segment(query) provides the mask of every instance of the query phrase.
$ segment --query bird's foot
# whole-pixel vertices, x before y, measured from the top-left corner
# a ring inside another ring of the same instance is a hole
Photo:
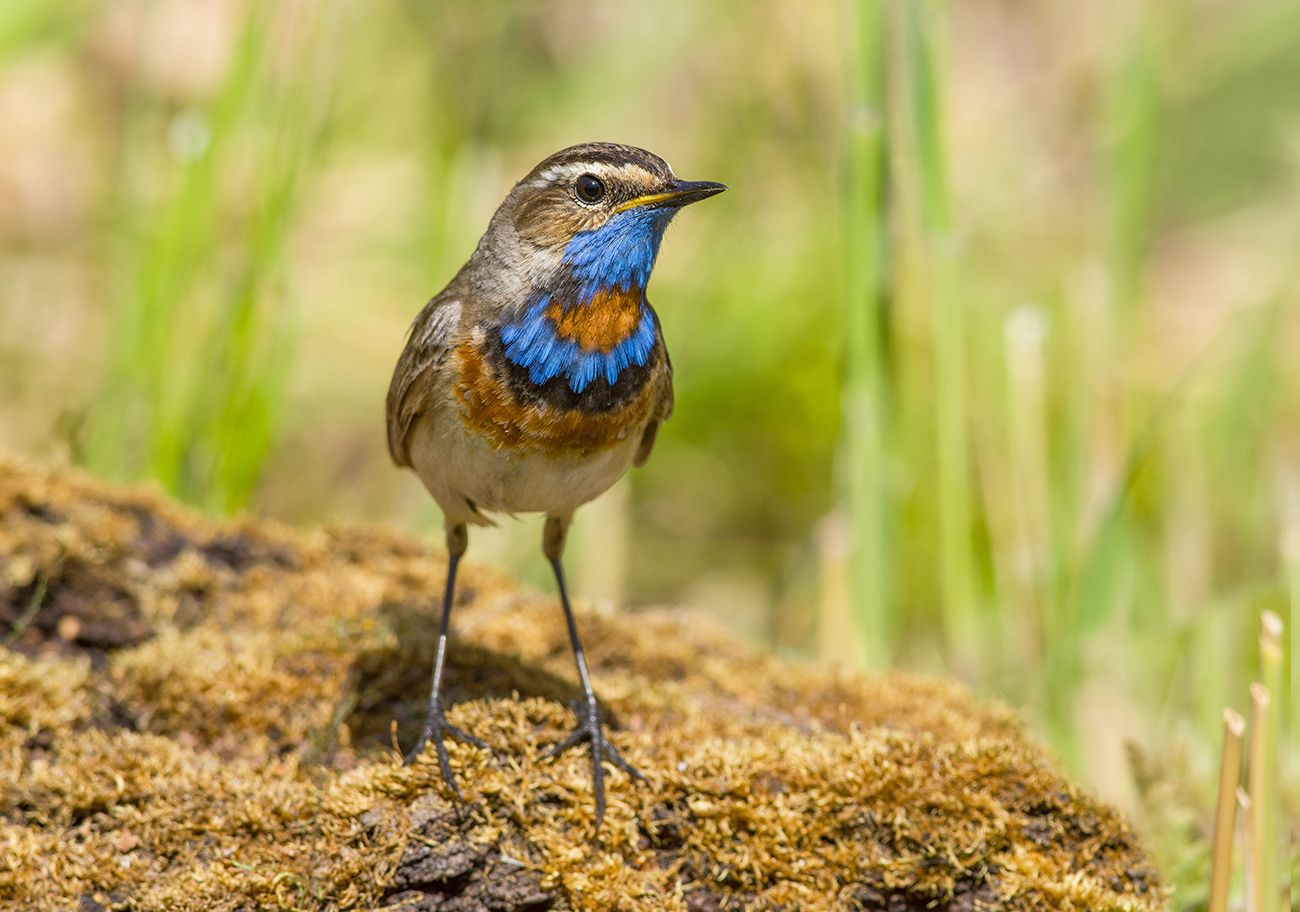
[[[453,725],[447,721],[440,701],[430,701],[424,724],[420,735],[415,745],[403,758],[403,766],[411,766],[422,752],[425,746],[431,742],[434,744],[443,779],[458,800],[463,804],[465,800],[454,778],[445,744],[445,737],[483,749],[494,753],[489,745],[481,739]]]
[[[593,699],[574,707],[579,722],[574,730],[561,741],[544,752],[543,757],[553,758],[585,742],[590,746],[593,788],[596,808],[595,827],[599,829],[605,812],[604,771],[601,761],[607,761],[637,781],[646,782],[647,778],[626,760],[604,734],[603,724],[597,702]]]

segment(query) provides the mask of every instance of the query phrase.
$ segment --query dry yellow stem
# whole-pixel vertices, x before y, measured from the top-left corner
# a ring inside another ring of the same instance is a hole
[[[1224,732],[1213,840],[1213,861],[1208,912],[1226,912],[1229,886],[1231,881],[1233,837],[1236,820],[1237,800],[1236,792],[1239,779],[1245,723],[1241,715],[1230,709],[1224,711]]]

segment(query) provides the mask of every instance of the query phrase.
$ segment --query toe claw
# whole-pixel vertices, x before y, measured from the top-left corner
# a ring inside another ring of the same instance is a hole
[[[604,747],[608,759],[618,768],[636,780],[642,782],[648,782],[647,777],[625,759],[611,741],[605,740]]]
[[[491,752],[494,750],[482,739],[448,723],[444,723],[443,728],[447,735],[460,742]]]
[[[556,757],[585,740],[590,740],[590,732],[584,727],[580,726],[575,729],[561,741],[544,751],[542,756],[547,759]]]
[[[597,705],[591,704],[583,710],[578,710],[579,723],[565,738],[545,751],[542,757],[553,758],[582,743],[589,743],[592,768],[592,777],[595,806],[595,828],[599,830],[606,807],[602,761],[607,761],[637,781],[644,782],[648,781],[644,775],[627,761],[605,735]]]
[[[466,803],[464,797],[454,777],[445,743],[446,737],[489,751],[495,755],[495,751],[483,740],[449,723],[439,704],[431,704],[421,734],[413,748],[403,758],[403,766],[411,766],[431,741],[434,745],[443,780],[460,804]]]

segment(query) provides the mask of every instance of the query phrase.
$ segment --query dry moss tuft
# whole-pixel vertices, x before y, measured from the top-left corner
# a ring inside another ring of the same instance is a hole
[[[593,842],[588,774],[582,755],[543,763],[537,751],[567,731],[573,686],[562,618],[553,601],[472,566],[465,571],[450,668],[452,720],[499,748],[501,756],[454,744],[451,753],[471,806],[462,820],[440,789],[435,762],[402,769],[391,745],[391,723],[404,745],[416,737],[427,683],[443,557],[384,532],[352,528],[303,534],[256,522],[216,523],[194,517],[147,493],[112,489],[85,477],[0,465],[0,776],[0,906],[18,909],[387,908],[393,910],[798,910],[1160,910],[1165,901],[1151,864],[1117,815],[1067,784],[1003,709],[975,703],[957,686],[902,676],[868,679],[785,663],[753,653],[684,613],[663,611],[583,619],[596,679],[615,720],[619,745],[652,779],[639,788],[614,772],[606,826]]]

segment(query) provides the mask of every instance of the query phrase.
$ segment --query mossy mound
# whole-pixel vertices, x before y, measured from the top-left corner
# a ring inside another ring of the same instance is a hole
[[[470,806],[463,816],[446,799],[433,759],[402,768],[392,738],[409,746],[418,730],[428,678],[443,557],[383,531],[351,528],[302,533],[256,522],[216,523],[192,516],[150,494],[110,488],[82,476],[0,465],[0,812],[0,906],[25,909],[387,908],[393,910],[798,910],[1160,910],[1165,900],[1150,862],[1118,816],[1068,784],[1003,709],[974,703],[959,687],[902,675],[874,679],[789,664],[754,653],[682,612],[658,611],[582,619],[595,679],[616,724],[614,739],[651,780],[642,786],[612,772],[607,822],[593,841],[589,772],[581,752],[544,762],[538,752],[568,731],[573,683],[563,619],[554,601],[471,565],[464,571],[449,670],[454,723],[486,739],[500,756],[455,743],[450,750]]]

